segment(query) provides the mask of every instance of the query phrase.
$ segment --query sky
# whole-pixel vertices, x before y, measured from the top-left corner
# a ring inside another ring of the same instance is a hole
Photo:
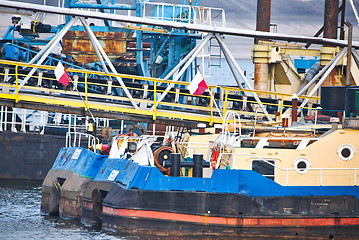
[[[277,32],[288,34],[308,36],[313,36],[322,26],[324,22],[324,12],[325,0],[272,0],[271,11],[271,23],[277,25]],[[223,1],[217,0],[200,0],[199,3],[203,6],[223,8],[226,13],[226,18],[227,26],[230,27],[251,30],[255,30],[256,20],[256,10],[257,0],[227,0]],[[251,49],[253,42],[253,38],[237,37],[228,36],[225,40],[233,54],[238,58],[250,58]],[[359,27],[352,8],[348,0],[346,10],[346,18],[354,27],[354,40],[359,40]],[[11,22],[11,15],[1,14],[0,34],[4,33]],[[23,0],[20,2],[36,3],[38,4],[43,2],[43,0]],[[47,16],[50,23],[56,22],[57,17],[53,16]],[[164,0],[161,2],[174,3],[181,3],[181,0]],[[118,0],[119,3],[133,3],[135,0]],[[51,4],[56,4],[58,0],[46,0]],[[357,6],[359,9],[359,0],[355,0]],[[158,0],[152,0],[158,2]]]

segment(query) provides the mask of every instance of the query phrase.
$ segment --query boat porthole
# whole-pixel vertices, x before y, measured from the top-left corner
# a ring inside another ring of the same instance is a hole
[[[304,157],[300,157],[295,160],[293,164],[295,168],[298,173],[302,174],[306,173],[311,165],[310,161],[308,161],[310,160]]]
[[[348,161],[352,159],[354,155],[355,151],[354,147],[352,145],[348,144],[343,144],[338,148],[337,153],[338,153],[340,158],[345,161]]]

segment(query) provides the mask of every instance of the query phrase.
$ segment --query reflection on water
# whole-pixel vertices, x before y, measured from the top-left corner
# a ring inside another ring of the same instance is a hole
[[[54,240],[61,239],[69,239],[73,240],[82,239],[131,239],[156,239],[161,240],[168,239],[172,240],[185,239],[229,239],[222,237],[172,237],[140,236],[131,236],[127,234],[121,234],[104,231],[100,231],[85,227],[78,221],[72,221],[61,219],[57,217],[53,217],[41,215],[40,211],[41,199],[41,184],[37,183],[0,181],[0,239],[4,239],[8,240],[15,239],[50,239]]]
[[[1,239],[85,239],[139,239],[138,237],[132,236],[126,236],[114,235],[110,232],[97,231],[86,228],[78,222],[65,220],[55,217],[44,216],[40,214],[41,194],[41,184],[37,183],[14,182],[6,181],[0,181],[0,227]]]

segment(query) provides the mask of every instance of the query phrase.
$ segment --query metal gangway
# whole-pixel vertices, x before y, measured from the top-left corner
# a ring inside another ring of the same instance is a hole
[[[187,89],[188,82],[182,82],[178,81],[174,83],[170,80],[164,80],[131,75],[115,74],[85,70],[69,69],[67,71],[71,77],[70,83],[65,87],[58,83],[54,75],[55,67],[42,65],[38,66],[14,61],[0,60],[0,105],[4,106],[80,115],[88,115],[92,114],[97,117],[163,124],[173,124],[185,121],[196,123],[207,123],[211,125],[222,122],[221,115],[224,116],[228,110],[236,112],[242,116],[250,118],[254,113],[258,117],[266,118],[266,114],[262,112],[252,112],[250,107],[258,104],[251,95],[255,93],[269,95],[272,99],[262,99],[262,104],[268,109],[274,109],[269,114],[274,118],[274,112],[279,111],[281,116],[284,109],[291,107],[291,95],[278,93],[255,91],[233,87],[209,85],[209,89],[212,93],[206,92],[199,96],[191,95]],[[318,101],[320,98],[300,96],[301,100]],[[124,85],[109,79],[122,78]],[[29,78],[29,73],[34,67],[37,72]],[[131,99],[125,94],[125,90],[131,94]],[[173,88],[164,87],[173,83]],[[166,94],[162,101],[160,97]],[[22,84],[26,78],[26,84]],[[96,76],[95,78],[89,76]]]

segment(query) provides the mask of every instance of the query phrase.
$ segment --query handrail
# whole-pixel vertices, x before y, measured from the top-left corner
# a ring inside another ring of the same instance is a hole
[[[45,127],[55,128],[62,129],[73,129],[76,131],[85,131],[87,127],[83,124],[78,124],[84,121],[85,117],[68,114],[54,113],[43,111],[35,111],[24,109],[20,109],[12,108],[12,110],[5,106],[0,106],[0,131],[4,131],[8,130],[7,127],[9,125],[11,131],[15,132],[19,131],[24,132],[38,132],[44,135],[45,131]],[[108,127],[109,122],[104,118],[96,118],[97,127]],[[21,119],[18,123],[16,120],[16,115]],[[9,114],[13,115],[9,120],[7,116]],[[61,123],[65,121],[68,121],[68,123]]]
[[[143,18],[150,18],[158,20],[162,20],[180,22],[199,24],[214,26],[226,27],[225,12],[223,8],[218,8],[198,6],[186,5],[165,3],[145,2],[143,9]],[[150,6],[155,8],[153,12],[150,12],[151,16],[146,16],[147,12],[147,8]],[[169,16],[165,16],[165,11],[166,7],[169,11],[172,8],[171,14]],[[212,17],[215,11],[218,15]],[[212,21],[216,19],[220,19],[217,21]],[[216,26],[214,23],[220,24]],[[176,14],[179,10],[179,12],[176,16]]]
[[[66,135],[66,147],[80,147],[84,146],[80,143],[86,142],[87,148],[93,150],[91,151],[96,152],[96,145],[99,144],[99,139],[92,135],[86,133],[74,132],[67,132]]]
[[[277,157],[262,157],[255,155],[257,154],[243,153],[220,153],[220,155],[218,159],[221,159],[221,155],[237,155],[252,156],[249,158],[262,161],[270,165],[279,170],[287,172],[286,173],[286,186],[290,185],[289,184],[289,171],[298,171],[298,169],[294,168],[288,168],[288,169],[280,167],[266,160],[267,159],[273,160],[277,160],[281,161],[281,159]],[[323,170],[350,170],[354,171],[354,184],[352,185],[356,186],[357,182],[356,177],[357,179],[356,173],[359,168],[307,168],[304,170],[311,171],[320,171],[320,186],[324,185],[323,184]],[[218,161],[218,166],[220,161]]]
[[[4,73],[0,73],[5,79],[15,77],[15,83],[6,82],[0,82],[0,87],[9,89],[9,91],[0,93],[0,98],[12,99],[16,102],[23,101],[66,106],[79,108],[80,107],[85,109],[90,108],[94,109],[152,116],[155,121],[159,117],[172,118],[186,120],[192,120],[202,122],[207,122],[211,124],[218,123],[223,123],[213,105],[213,99],[208,95],[195,96],[183,91],[171,90],[167,91],[157,87],[162,83],[172,84],[172,81],[166,80],[121,74],[108,74],[101,72],[87,70],[69,69],[66,71],[71,75],[80,73],[82,77],[77,77],[72,80],[73,88],[64,90],[54,88],[42,87],[44,81],[57,83],[56,79],[47,76],[43,74],[30,77],[39,83],[34,86],[22,86],[20,91],[16,90],[23,78],[28,75],[22,71],[29,67],[48,71],[51,75],[56,67],[48,66],[36,66],[14,61],[0,60],[0,64],[11,67]],[[106,77],[119,77],[141,84],[147,83],[149,87],[125,86],[129,91],[138,92],[144,95],[131,99],[136,103],[141,105],[140,109],[136,110],[125,104],[131,100],[124,94],[116,96],[88,91],[89,88],[98,89],[107,89],[109,93],[114,89],[121,93],[123,87],[119,85],[113,85],[111,81],[105,83],[89,81],[88,74],[98,76],[98,79]],[[252,115],[253,113],[241,110],[228,109],[227,105],[228,101],[232,101],[257,103],[246,99],[231,99],[229,90],[235,90],[241,92],[250,92],[257,93],[260,91],[243,90],[229,87],[210,85],[209,89],[219,89],[219,91],[225,92],[224,96],[214,100],[221,102],[221,112],[225,113],[229,110],[235,113],[243,115]],[[156,96],[165,92],[172,94],[176,96],[173,101],[168,102],[158,102]],[[271,93],[272,96],[283,99],[287,95],[279,93]],[[176,82],[176,86],[182,86],[182,88],[187,88],[188,82]],[[82,84],[86,87],[84,92],[78,92],[78,84]],[[179,111],[164,111],[163,108],[167,109],[168,107],[177,109]],[[262,103],[278,108],[278,103]],[[194,103],[200,100],[205,100],[203,106]],[[262,117],[267,116],[263,113],[259,112],[255,115]],[[79,101],[79,96],[85,100],[85,102]],[[190,99],[194,104],[186,104]],[[145,106],[158,106],[152,110],[150,107]],[[282,104],[281,108],[286,107],[290,107]],[[175,102],[181,99],[181,102]]]

